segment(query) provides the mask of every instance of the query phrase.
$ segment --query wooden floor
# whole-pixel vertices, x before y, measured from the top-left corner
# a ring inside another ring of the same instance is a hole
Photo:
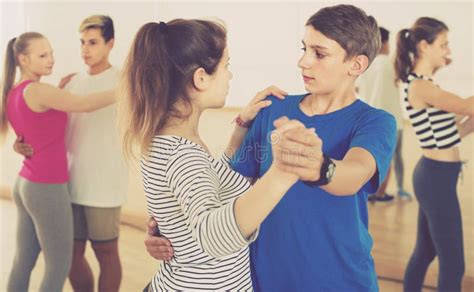
[[[157,262],[146,254],[143,244],[143,232],[133,227],[122,225],[119,245],[123,268],[123,281],[121,287],[121,291],[140,291],[150,279],[156,271]],[[1,239],[0,247],[2,251],[0,262],[0,291],[5,291],[5,286],[13,258],[15,225],[13,219],[16,213],[12,201],[0,200]],[[39,286],[44,268],[44,262],[41,256],[33,273],[30,286],[30,291],[38,291]],[[381,291],[401,291],[401,283],[392,281],[380,281]],[[89,246],[86,255],[96,276],[98,272],[98,265]],[[72,291],[71,286],[67,282],[63,291]]]
[[[379,277],[380,290],[384,292],[402,291],[402,284],[403,274],[409,257],[413,249],[415,240],[418,205],[416,201],[409,202],[398,200],[389,204],[369,204],[370,220],[370,231],[374,240],[373,254],[376,264],[377,273]],[[120,250],[123,267],[123,278],[121,291],[139,291],[146,284],[157,269],[157,262],[148,256],[143,245],[143,231],[127,225],[121,225]],[[472,248],[474,244],[474,214],[473,167],[472,163],[474,155],[473,136],[464,141],[462,148],[465,158],[471,160],[471,164],[464,168],[463,180],[457,186],[463,214],[464,241],[466,262],[466,270],[463,285],[463,291],[474,291],[474,252]],[[6,280],[11,266],[14,249],[15,225],[16,212],[13,203],[8,200],[0,200],[0,291],[5,291]],[[419,156],[418,147],[411,141],[415,141],[411,131],[406,129],[404,139],[405,143],[403,150],[406,173],[406,188],[412,192],[411,181],[412,170]],[[432,291],[436,289],[437,271],[437,263],[434,262],[427,274],[425,285],[425,291]],[[37,291],[42,274],[44,264],[41,257],[32,275],[31,286],[31,291]],[[98,266],[89,247],[87,257],[90,261],[95,275],[97,275]],[[393,178],[389,185],[389,192],[394,190]],[[67,282],[64,291],[71,291],[71,288]]]

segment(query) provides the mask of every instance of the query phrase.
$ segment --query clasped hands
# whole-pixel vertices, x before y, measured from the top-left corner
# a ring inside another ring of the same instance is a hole
[[[286,117],[282,117],[274,121],[275,130],[271,134],[271,141],[273,160],[271,168],[275,171],[279,171],[283,179],[287,179],[294,184],[298,179],[304,181],[315,181],[319,180],[321,166],[323,162],[322,141],[317,134],[315,128],[306,128],[299,120],[290,120]]]

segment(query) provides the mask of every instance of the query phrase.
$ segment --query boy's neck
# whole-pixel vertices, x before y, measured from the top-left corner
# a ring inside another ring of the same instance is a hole
[[[355,93],[355,89],[353,84],[347,88],[339,87],[339,89],[327,94],[311,94],[305,97],[300,104],[301,110],[309,116],[317,115],[321,115],[328,114],[346,107],[352,104],[357,98]]]
[[[112,67],[112,66],[108,60],[105,60],[105,61],[95,65],[91,66],[88,67],[87,73],[90,75],[96,75],[101,73]]]

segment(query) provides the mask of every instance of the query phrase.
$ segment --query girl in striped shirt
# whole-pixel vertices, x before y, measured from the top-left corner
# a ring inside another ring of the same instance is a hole
[[[284,98],[284,92],[272,86],[258,94],[236,119],[236,126],[222,159],[214,159],[198,133],[199,118],[205,109],[223,107],[229,88],[229,82],[232,76],[229,70],[229,54],[226,43],[226,32],[224,27],[218,23],[209,21],[176,19],[167,23],[147,23],[139,30],[132,45],[124,70],[124,99],[122,103],[122,121],[125,125],[124,148],[129,151],[135,145],[140,145],[142,155],[141,169],[149,214],[160,224],[160,231],[173,243],[174,257],[169,261],[161,262],[160,268],[146,290],[150,291],[175,290],[251,290],[248,244],[257,237],[259,225],[293,184],[297,181],[298,176],[287,171],[285,167],[288,157],[301,160],[308,159],[307,155],[287,152],[284,160],[278,146],[286,137],[276,135],[298,130],[317,143],[319,138],[297,121],[279,120],[275,125],[279,131],[272,134],[276,141],[272,146],[274,163],[267,173],[252,186],[248,180],[228,167],[229,158],[241,143],[251,122],[261,108],[269,106],[271,102],[264,99],[271,94]],[[308,163],[312,167],[318,163]]]
[[[474,96],[464,99],[452,93],[443,90],[433,83],[432,77],[436,71],[449,63],[448,27],[440,21],[429,17],[422,17],[417,20],[411,29],[405,29],[399,32],[397,45],[396,68],[397,78],[402,81],[404,91],[403,102],[419,142],[423,154],[414,171],[413,180],[415,194],[419,204],[418,228],[416,246],[405,272],[404,291],[421,291],[427,269],[436,255],[439,259],[439,268],[438,287],[439,291],[460,291],[464,268],[463,237],[460,209],[456,191],[457,180],[461,167],[459,148],[461,138],[474,131]],[[456,120],[455,113],[466,117]]]

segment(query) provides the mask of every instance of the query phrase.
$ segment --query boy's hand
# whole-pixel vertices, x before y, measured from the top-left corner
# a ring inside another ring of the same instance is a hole
[[[23,136],[18,136],[16,139],[14,145],[13,143],[13,147],[14,151],[21,155],[22,155],[27,158],[30,158],[33,154],[33,149],[30,144],[23,143]]]
[[[159,235],[157,223],[154,218],[150,218],[148,222],[146,235],[144,242],[147,252],[154,258],[158,260],[164,260],[169,261],[173,257],[174,253],[171,243],[168,239],[164,237]]]
[[[73,73],[68,75],[64,77],[63,77],[58,85],[58,88],[63,89],[64,89],[64,88],[77,73]]]

